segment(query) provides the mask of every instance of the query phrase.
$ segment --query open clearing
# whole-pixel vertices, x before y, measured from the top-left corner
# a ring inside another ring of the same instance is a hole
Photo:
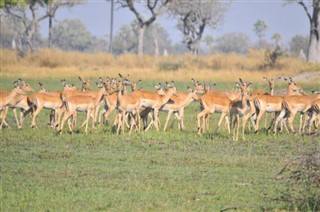
[[[275,179],[278,172],[292,157],[312,151],[320,151],[319,134],[307,135],[297,135],[282,133],[278,135],[268,134],[262,129],[257,135],[247,132],[245,141],[233,142],[223,126],[216,136],[211,133],[216,125],[219,116],[213,115],[210,122],[210,131],[201,136],[196,134],[196,114],[199,109],[198,103],[194,102],[186,109],[185,115],[186,131],[180,133],[175,122],[166,133],[156,132],[154,128],[145,133],[134,133],[130,135],[117,136],[110,126],[104,126],[85,135],[82,129],[72,135],[66,132],[59,137],[54,130],[46,127],[48,119],[48,111],[42,112],[37,121],[39,129],[29,129],[30,119],[27,119],[22,130],[16,129],[12,113],[8,119],[13,128],[1,130],[1,164],[0,169],[1,191],[0,195],[1,211],[14,211],[18,210],[35,211],[51,210],[56,211],[90,211],[94,210],[129,211],[217,211],[229,208],[235,208],[241,211],[249,211],[283,209],[292,210],[290,206],[273,200],[280,195],[280,191],[284,186],[283,182]],[[59,88],[57,82],[45,81],[44,83],[55,89]],[[177,83],[179,90],[185,89],[187,83]],[[164,123],[165,114],[161,113],[161,123]],[[149,85],[151,91],[152,82],[144,82]],[[10,85],[10,79],[4,83]],[[31,81],[32,85],[36,85],[36,81]],[[80,119],[84,118],[84,114],[80,114]]]

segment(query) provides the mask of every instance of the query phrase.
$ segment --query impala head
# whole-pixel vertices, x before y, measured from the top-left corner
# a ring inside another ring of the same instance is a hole
[[[266,77],[263,77],[264,80],[268,82],[269,88],[274,88],[276,82],[282,78],[280,77],[272,78],[270,79]]]
[[[196,100],[196,102],[199,98],[197,95],[197,91],[195,89],[188,86],[187,89],[191,95],[192,99]]]
[[[202,82],[197,81],[197,83],[192,77],[193,86],[194,84],[194,89],[195,89],[197,93],[202,94],[206,93],[205,92],[204,87],[201,83]]]
[[[288,82],[287,94],[291,95],[294,94],[299,94],[297,95],[301,94],[302,91],[303,93],[303,90],[301,86],[301,85],[296,84],[292,79],[291,77],[287,78],[285,76],[284,80],[287,82]]]
[[[39,83],[40,89],[39,93],[47,93],[48,91],[48,90],[40,81]]]
[[[33,92],[34,90],[29,84],[24,81],[20,79],[18,79],[19,85],[20,83],[20,88],[25,91],[28,92]]]
[[[77,89],[74,84],[70,85],[71,84],[67,84],[65,79],[63,79],[62,78],[61,83],[63,87],[63,90],[67,91],[65,90],[71,90],[72,91],[77,90]]]
[[[125,81],[129,81],[129,74],[126,76],[124,76],[119,73],[118,74],[121,79],[121,80]]]
[[[174,85],[174,81],[171,81],[171,83],[166,82],[166,86],[168,87],[168,91],[172,92],[173,95],[178,96],[176,87]]]
[[[80,90],[85,91],[91,90],[91,85],[90,80],[86,80],[82,79],[79,75],[79,79],[82,83],[82,89]]]
[[[154,87],[156,90],[158,95],[163,96],[166,94],[166,93],[161,83],[157,84],[159,85],[154,85]]]
[[[141,80],[137,80],[139,81],[133,82],[131,83],[131,87],[132,91],[138,90],[137,89],[138,84],[142,83],[141,82]]]

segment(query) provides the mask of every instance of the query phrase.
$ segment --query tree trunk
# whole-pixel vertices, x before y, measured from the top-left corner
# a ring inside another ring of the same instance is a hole
[[[49,22],[48,37],[48,48],[51,48],[52,46],[52,16],[49,16]]]
[[[110,15],[110,32],[109,47],[109,53],[112,53],[112,46],[113,30],[113,26],[114,10],[114,0],[111,0],[111,4]]]
[[[139,57],[142,57],[143,55],[143,51],[144,35],[146,27],[147,26],[144,25],[140,26],[139,32],[138,45],[138,53]]]
[[[154,38],[155,54],[155,56],[159,56],[159,47],[157,38]]]
[[[316,63],[320,63],[320,22],[319,24],[320,18],[320,8],[318,7],[314,7],[313,15],[312,19],[310,23],[310,38],[309,43],[308,58],[308,62]]]

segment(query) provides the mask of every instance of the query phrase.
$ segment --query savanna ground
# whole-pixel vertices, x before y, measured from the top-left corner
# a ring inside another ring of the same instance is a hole
[[[30,118],[26,118],[23,129],[17,130],[11,111],[8,120],[13,128],[1,130],[0,168],[1,188],[0,199],[1,211],[69,211],[73,210],[80,211],[106,210],[115,211],[215,211],[233,209],[244,211],[271,210],[293,210],[295,206],[276,200],[285,189],[285,185],[276,176],[289,160],[299,155],[313,151],[320,151],[319,134],[304,135],[281,133],[277,135],[269,134],[263,129],[257,134],[247,131],[245,141],[233,141],[223,126],[216,135],[212,133],[218,118],[215,114],[210,120],[210,130],[202,136],[196,135],[196,115],[199,110],[198,102],[193,102],[186,108],[185,115],[186,130],[182,132],[178,130],[176,121],[166,132],[156,132],[154,128],[149,131],[118,136],[113,131],[111,125],[92,130],[86,136],[82,129],[71,135],[65,131],[60,137],[53,129],[46,127],[49,111],[42,111],[37,120],[38,129],[29,129]],[[132,80],[142,79],[142,89],[151,90],[153,83],[175,80],[178,90],[185,91],[187,86],[191,86],[191,78],[198,80],[217,84],[217,89],[235,89],[234,83],[239,77],[254,84],[254,88],[267,89],[266,83],[262,81],[262,77],[287,76],[294,76],[303,72],[318,72],[320,66],[304,63],[292,58],[283,58],[278,68],[266,71],[257,69],[263,61],[263,52],[251,51],[248,56],[230,55],[217,55],[195,58],[189,55],[155,59],[147,56],[142,60],[133,55],[113,56],[101,54],[91,55],[76,53],[63,53],[57,50],[47,50],[20,60],[13,52],[1,50],[1,89],[11,89],[13,80],[21,78],[28,82],[37,90],[39,80],[51,91],[61,89],[60,79],[66,78],[68,82],[80,85],[77,76],[91,79],[92,83],[100,77],[116,77],[118,73],[129,74]],[[305,81],[300,81],[307,93],[312,89],[320,89],[319,76]],[[285,84],[281,81],[275,89],[285,88]],[[161,113],[161,123],[164,123],[165,113]]]

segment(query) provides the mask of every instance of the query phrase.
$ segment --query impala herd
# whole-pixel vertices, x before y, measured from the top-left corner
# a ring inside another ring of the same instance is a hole
[[[91,118],[93,128],[107,122],[111,113],[116,110],[114,124],[117,134],[124,134],[125,130],[134,131],[149,130],[152,126],[158,131],[160,130],[159,111],[167,111],[167,116],[163,130],[166,131],[172,113],[178,121],[178,128],[184,131],[184,109],[193,101],[198,101],[200,106],[200,112],[196,115],[198,135],[208,130],[210,114],[220,113],[221,115],[215,130],[215,134],[224,120],[229,133],[232,134],[234,140],[238,140],[240,125],[243,140],[248,119],[252,124],[256,134],[259,130],[259,126],[262,116],[267,113],[272,113],[273,117],[268,130],[272,129],[274,133],[283,129],[295,133],[293,122],[297,112],[300,116],[299,133],[310,132],[313,126],[317,130],[320,120],[320,94],[306,95],[300,85],[296,84],[291,78],[284,78],[288,85],[286,90],[274,91],[275,83],[282,78],[269,79],[264,77],[270,88],[268,92],[264,91],[252,90],[252,83],[245,82],[240,78],[236,85],[238,92],[214,90],[212,85],[208,85],[192,79],[193,86],[188,88],[188,93],[177,91],[173,81],[164,86],[160,83],[154,86],[156,91],[149,91],[137,89],[142,80],[134,82],[129,80],[129,76],[123,76],[119,74],[120,79],[112,78],[100,78],[96,84],[99,91],[91,91],[90,81],[79,78],[82,83],[82,89],[78,89],[73,85],[67,84],[66,80],[60,80],[64,90],[50,92],[40,83],[40,90],[31,94],[34,90],[29,84],[20,79],[14,82],[14,88],[10,91],[0,90],[0,127],[10,127],[6,119],[9,107],[13,109],[14,114],[18,128],[22,128],[24,118],[29,114],[31,115],[31,128],[37,128],[36,120],[42,109],[50,109],[50,115],[48,125],[55,128],[60,135],[62,133],[66,120],[71,133],[77,124],[77,112],[86,112],[86,118],[81,127],[85,126],[85,133],[88,133],[88,126]],[[126,89],[131,86],[131,93]],[[16,109],[20,110],[19,118]]]

